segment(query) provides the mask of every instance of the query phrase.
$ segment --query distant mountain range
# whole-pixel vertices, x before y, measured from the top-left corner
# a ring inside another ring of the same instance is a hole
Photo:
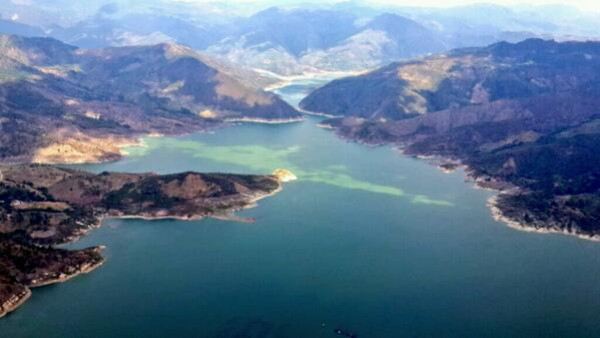
[[[600,83],[597,76],[600,71],[600,42],[559,42],[533,39],[514,44],[502,42],[485,47],[454,50],[448,53],[394,64],[360,76],[336,80],[315,91],[300,103],[302,109],[339,116],[324,123],[342,136],[370,144],[399,144],[407,154],[443,157],[441,165],[448,169],[460,164],[466,165],[472,178],[481,186],[506,191],[493,205],[497,217],[516,226],[548,231],[566,232],[584,236],[600,236],[600,156],[596,153],[600,143]]]
[[[99,0],[91,2],[86,6],[69,6],[69,15],[61,14],[61,2],[32,1],[16,4],[9,0],[0,0],[5,9],[0,24],[0,33],[30,36],[50,36],[83,48],[103,48],[111,46],[148,45],[166,42],[183,44],[236,64],[287,75],[321,71],[360,71],[380,67],[391,62],[448,50],[459,47],[482,46],[501,41],[515,42],[534,37],[579,40],[598,37],[597,27],[600,17],[566,6],[558,8],[548,6],[528,7],[507,7],[484,4],[439,9],[368,5],[358,2],[349,2],[332,5],[305,5],[301,7],[269,7],[248,16],[248,8],[242,4],[167,2],[157,0],[142,3],[126,0],[111,2]],[[266,6],[268,1],[254,5],[258,8]]]
[[[282,74],[288,74],[319,70],[346,71],[354,71],[368,69],[391,61],[446,50],[444,42],[428,29],[416,22],[394,14],[382,14],[374,18],[364,25],[358,26],[356,16],[328,10],[296,10],[290,11],[273,8],[255,15],[247,20],[235,35],[225,38],[215,45],[208,48],[209,53],[223,56],[232,62],[254,67],[267,69]]]
[[[208,128],[228,120],[288,121],[301,118],[300,114],[277,96],[259,89],[260,76],[254,73],[228,67],[186,47],[173,44],[160,44],[151,46],[110,48],[90,50],[80,49],[49,38],[29,38],[0,35],[0,108],[3,112],[0,122],[0,162],[91,162],[119,157],[119,145],[129,144],[141,134],[153,133],[172,134]]]

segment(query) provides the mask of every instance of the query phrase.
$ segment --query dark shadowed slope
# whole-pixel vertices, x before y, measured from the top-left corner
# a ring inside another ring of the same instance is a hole
[[[492,202],[495,215],[514,226],[592,236],[600,235],[600,173],[597,168],[600,158],[596,150],[600,144],[600,84],[596,75],[600,70],[600,42],[575,42],[561,43],[534,39],[515,44],[499,43],[483,48],[457,50],[450,53],[392,65],[362,76],[335,81],[317,90],[300,103],[303,109],[342,116],[325,122],[342,136],[372,144],[393,143],[404,146],[406,154],[438,156],[451,160],[442,165],[452,169],[458,163],[466,164],[479,185],[508,192]]]

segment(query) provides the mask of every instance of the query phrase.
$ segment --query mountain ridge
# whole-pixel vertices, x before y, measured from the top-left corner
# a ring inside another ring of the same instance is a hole
[[[427,158],[446,170],[452,170],[462,165],[466,166],[469,177],[479,186],[503,192],[490,202],[494,217],[518,229],[567,233],[586,238],[600,239],[600,186],[597,168],[600,158],[594,150],[600,145],[600,85],[595,76],[600,70],[600,42],[560,42],[532,39],[515,44],[500,42],[487,47],[458,49],[444,54],[393,64],[364,75],[334,81],[318,89],[301,102],[300,108],[338,116],[321,123],[345,138],[375,145],[392,144],[399,146],[405,154]]]

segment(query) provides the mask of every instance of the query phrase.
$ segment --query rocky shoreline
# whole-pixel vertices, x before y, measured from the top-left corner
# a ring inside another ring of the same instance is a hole
[[[146,137],[161,137],[166,136],[163,134],[151,132],[147,133],[140,133],[135,136],[121,137],[117,139],[112,135],[108,135],[104,138],[100,137],[83,140],[67,140],[49,145],[41,149],[37,149],[31,158],[8,158],[0,159],[0,165],[10,165],[24,163],[49,164],[53,165],[64,164],[96,164],[114,162],[121,160],[129,155],[125,149],[131,147],[141,147],[145,146],[143,139]],[[275,119],[242,117],[243,118],[227,118],[221,121],[221,124],[215,124],[210,129],[204,128],[193,130],[183,130],[180,132],[165,134],[168,136],[180,136],[196,132],[208,131],[214,128],[225,127],[229,124],[246,123],[251,123],[272,125],[297,123],[305,121],[304,115],[299,117]]]
[[[476,176],[473,169],[457,160],[453,159],[436,156],[415,156],[415,157],[426,161],[430,164],[435,166],[443,172],[447,174],[455,172],[457,170],[464,170],[466,173],[466,182],[474,182],[474,188],[485,190],[495,193],[487,200],[486,205],[489,209],[492,217],[495,221],[505,224],[508,227],[515,230],[540,234],[558,234],[576,237],[579,239],[600,242],[600,235],[585,233],[577,229],[554,227],[539,227],[527,224],[515,218],[510,217],[504,210],[500,202],[501,198],[515,196],[525,192],[520,188],[515,186],[508,182],[498,180],[494,180],[490,177],[482,176]],[[445,165],[448,164],[450,168]]]
[[[524,191],[508,182],[494,180],[490,177],[475,175],[474,169],[458,160],[446,157],[417,155],[413,157],[423,160],[436,167],[446,174],[454,173],[458,170],[463,170],[466,174],[465,182],[474,182],[473,188],[489,191],[495,193],[487,200],[486,205],[490,211],[492,218],[496,221],[504,224],[509,228],[520,231],[542,234],[562,234],[576,237],[580,239],[595,241],[600,241],[600,236],[587,234],[575,231],[570,231],[566,229],[558,229],[543,227],[537,227],[525,224],[514,218],[509,217],[503,210],[499,202],[501,197],[515,196]],[[407,155],[400,150],[403,155]]]
[[[192,221],[198,221],[208,217],[209,218],[213,218],[221,220],[234,221],[244,223],[254,223],[254,221],[248,222],[246,219],[237,217],[233,215],[234,213],[244,209],[250,209],[256,207],[258,201],[273,196],[282,191],[282,184],[278,188],[269,193],[263,194],[256,194],[256,196],[249,198],[245,206],[238,208],[233,208],[221,210],[218,213],[202,215],[199,214],[182,216],[167,215],[147,214],[114,215],[106,214],[99,217],[100,221],[99,222],[98,229],[104,221],[108,219],[131,219],[148,221],[165,220]]]
[[[162,137],[166,135],[149,132],[133,136],[123,137],[116,139],[110,134],[105,138],[96,138],[77,141],[77,145],[71,144],[73,140],[67,140],[63,143],[56,143],[42,149],[37,150],[29,162],[41,164],[95,164],[119,161],[129,155],[125,149],[131,147],[141,147],[145,146],[143,139],[145,137]],[[277,119],[243,117],[239,118],[227,118],[222,121],[221,126],[227,126],[227,124],[246,123],[251,123],[273,125],[303,122],[305,118],[301,116],[292,118],[275,118]],[[201,128],[197,130],[182,130],[181,132],[169,133],[170,136],[179,136],[188,134],[194,132],[200,132],[210,130],[205,128]],[[9,165],[23,163],[23,160],[3,159],[0,164]],[[218,128],[220,125],[215,125],[211,128]],[[93,151],[87,151],[91,148],[96,149]]]
[[[568,227],[562,226],[555,221],[551,220],[545,222],[536,220],[530,224],[508,215],[504,208],[499,202],[500,198],[506,198],[520,195],[526,193],[526,191],[507,181],[484,175],[476,174],[476,170],[457,158],[449,156],[433,155],[427,155],[405,151],[413,143],[405,141],[401,142],[397,141],[387,141],[381,140],[375,141],[362,139],[362,138],[342,130],[336,123],[337,117],[318,126],[332,131],[339,137],[349,142],[353,142],[370,147],[375,147],[387,145],[391,145],[399,152],[401,156],[408,156],[423,160],[436,167],[444,173],[449,174],[459,170],[464,170],[466,174],[466,182],[474,182],[474,189],[480,189],[487,190],[495,194],[486,204],[490,210],[493,219],[504,224],[512,229],[528,232],[533,232],[541,234],[562,234],[576,237],[580,239],[595,241],[600,241],[600,235],[596,234],[591,234],[576,227]],[[522,214],[528,214],[528,209],[522,209]],[[546,226],[539,226],[539,223],[547,223]]]
[[[103,258],[96,262],[91,262],[83,264],[79,267],[72,273],[68,274],[60,274],[58,277],[46,280],[40,281],[35,280],[30,284],[26,287],[32,288],[36,288],[51,285],[53,284],[66,282],[78,276],[83,274],[87,274],[95,270],[103,265],[105,261],[105,258]],[[99,255],[105,250],[105,246],[97,246],[90,249]]]
[[[25,288],[25,291],[15,295],[4,301],[0,306],[0,319],[17,309],[27,301],[31,297],[32,293],[29,288]]]
[[[70,250],[36,245],[28,242],[23,235],[0,234],[0,318],[13,311],[14,311],[24,304],[32,295],[31,289],[67,281],[77,276],[91,272],[101,266],[106,259],[100,254],[105,248],[101,246],[80,250]]]
[[[273,119],[255,118],[244,117],[240,118],[229,118],[225,119],[225,123],[246,123],[269,124],[284,124],[301,122],[305,120],[304,117],[291,118],[281,119]]]
[[[443,173],[449,173],[462,168],[467,174],[467,181],[475,181],[475,188],[489,190],[501,196],[503,203],[496,203],[495,218],[516,229],[522,230],[526,229],[541,233],[547,232],[565,234],[588,240],[595,240],[600,234],[594,206],[600,197],[591,193],[573,191],[569,194],[545,190],[537,183],[546,176],[540,174],[545,168],[535,167],[534,177],[527,179],[527,172],[518,173],[519,168],[513,156],[520,156],[519,163],[532,167],[530,157],[540,155],[533,152],[528,156],[523,156],[516,150],[512,156],[485,157],[490,153],[478,153],[468,148],[468,137],[460,140],[460,144],[453,143],[453,134],[429,134],[425,131],[418,132],[418,125],[411,125],[412,121],[398,122],[372,121],[355,118],[336,118],[321,122],[321,126],[331,130],[339,137],[350,142],[354,142],[371,147],[386,145],[394,146],[403,156],[410,156],[424,160],[440,169]],[[585,153],[586,149],[593,149],[593,140],[584,140],[580,151],[588,158],[593,155]],[[574,147],[567,142],[565,146],[560,145],[556,147],[567,156],[574,153],[568,151]],[[399,123],[409,125],[414,129],[406,130],[396,128]],[[565,178],[561,181],[566,185],[568,174],[561,173]],[[585,187],[585,183],[577,183],[581,187]],[[570,186],[562,186],[563,192]]]
[[[281,191],[283,183],[295,179],[295,175],[284,169],[277,169],[270,175],[203,174],[190,172],[170,175],[111,173],[95,174],[43,165],[0,166],[2,174],[0,192],[12,202],[7,204],[0,200],[0,214],[14,214],[10,219],[24,221],[0,224],[0,275],[17,276],[6,280],[0,277],[0,303],[12,312],[24,303],[31,295],[20,294],[28,289],[67,281],[77,276],[91,272],[105,263],[101,253],[104,247],[96,247],[78,251],[57,248],[61,244],[73,242],[102,225],[103,220],[108,218],[156,220],[160,219],[199,220],[206,217],[248,223],[255,221],[233,215],[237,211],[257,206],[257,202]],[[23,188],[37,201],[15,203],[10,194],[24,198]],[[41,217],[47,219],[47,226],[26,223]],[[21,266],[22,262],[32,262],[36,270],[32,273],[27,266]],[[80,215],[66,223],[59,220]],[[19,253],[18,261],[13,261],[14,251]],[[47,208],[37,209],[36,205]],[[153,191],[149,195],[143,191]],[[44,236],[36,237],[39,232]]]
[[[596,235],[592,235],[565,228],[561,229],[544,227],[535,227],[527,225],[507,216],[502,210],[499,204],[499,195],[496,195],[489,198],[486,205],[488,206],[494,219],[495,220],[503,223],[512,229],[520,231],[542,234],[558,234],[576,237],[576,238],[589,241],[600,242],[600,236]]]

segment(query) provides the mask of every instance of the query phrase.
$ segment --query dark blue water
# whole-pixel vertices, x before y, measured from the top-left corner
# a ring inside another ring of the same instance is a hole
[[[300,180],[287,184],[280,194],[261,201],[258,208],[245,211],[240,215],[258,219],[254,225],[206,219],[198,222],[113,220],[72,246],[77,247],[106,244],[106,264],[94,272],[68,282],[35,290],[32,299],[16,312],[0,321],[0,337],[336,337],[332,330],[339,327],[362,337],[600,337],[600,244],[560,235],[541,235],[516,231],[492,220],[485,204],[491,193],[472,189],[461,173],[446,175],[421,161],[403,157],[391,148],[369,148],[340,140],[330,132],[316,127],[317,118],[302,123],[273,126],[246,124],[207,134],[198,134],[177,138],[147,139],[147,148],[130,150],[132,156],[115,163],[83,167],[90,170],[177,172],[186,170],[267,173],[282,166],[295,172]],[[305,88],[283,88],[283,94],[291,95]]]

